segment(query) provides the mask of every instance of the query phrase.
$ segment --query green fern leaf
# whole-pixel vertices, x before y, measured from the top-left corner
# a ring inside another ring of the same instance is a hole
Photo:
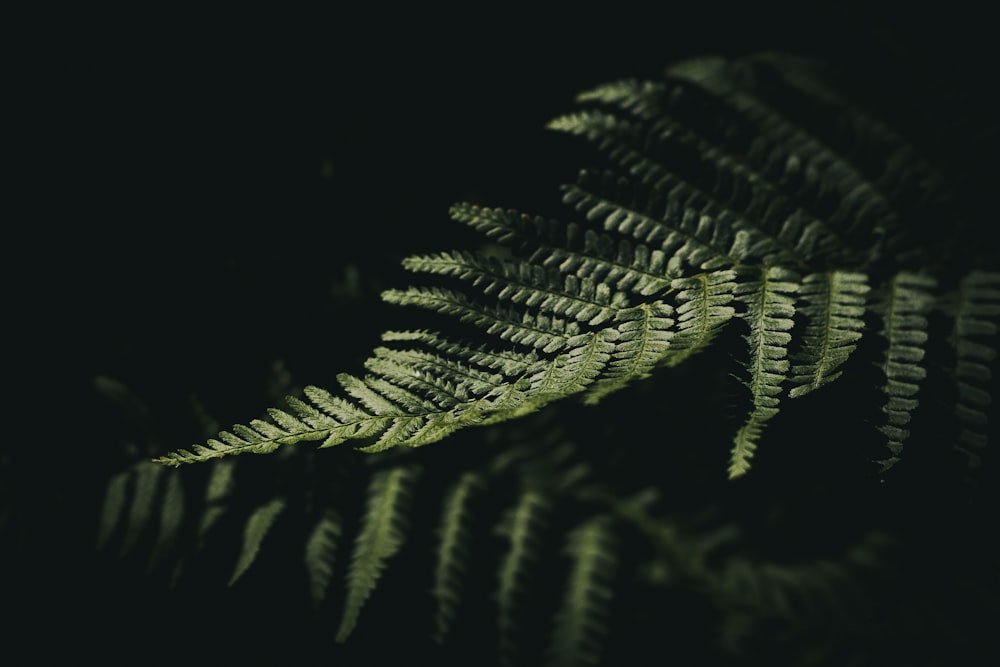
[[[732,266],[742,260],[753,243],[753,235],[733,225],[721,224],[726,217],[709,203],[698,209],[696,199],[677,196],[673,190],[635,185],[626,178],[607,172],[599,175],[581,171],[577,184],[563,186],[563,201],[585,214],[588,220],[601,224],[604,229],[632,237],[653,248],[670,260],[663,274],[663,280],[680,277],[686,267],[709,270]]]
[[[991,344],[996,337],[1000,315],[1000,272],[973,271],[963,278],[960,287],[951,342],[956,352],[955,374],[958,392],[955,412],[962,427],[956,447],[967,456],[970,470],[980,466],[981,453],[987,445],[988,410],[992,400],[991,390],[993,374],[991,366],[997,356],[997,351]]]
[[[551,500],[539,492],[528,490],[521,495],[516,506],[507,515],[497,530],[509,539],[510,548],[503,557],[499,573],[499,585],[497,596],[499,615],[500,657],[503,664],[518,665],[518,636],[521,631],[518,618],[523,605],[522,598],[530,588],[532,567],[539,557],[540,536],[547,526],[549,513],[551,509]]]
[[[735,308],[731,306],[736,288],[736,273],[731,270],[723,270],[672,281],[672,287],[676,292],[677,331],[671,339],[669,351],[663,362],[669,366],[676,366],[709,346],[722,329],[736,314]]]
[[[739,283],[737,293],[747,306],[745,318],[751,332],[744,337],[749,346],[749,359],[745,365],[749,374],[746,384],[751,394],[752,410],[747,420],[735,436],[729,468],[730,480],[746,474],[765,424],[777,414],[782,384],[789,369],[788,352],[795,309],[794,293],[798,291],[800,278],[795,272],[777,267],[761,269],[759,279]]]
[[[512,308],[499,306],[485,306],[471,302],[464,293],[438,288],[410,288],[406,290],[389,290],[383,293],[383,299],[390,303],[423,307],[444,314],[456,317],[462,322],[467,322],[485,329],[488,334],[545,352],[554,352],[564,348],[571,337],[581,332],[577,322],[543,314],[533,315],[516,311]]]
[[[631,309],[620,312],[617,318],[617,334],[614,344],[614,350],[599,381],[587,389],[583,401],[588,404],[596,404],[603,397],[622,388],[633,381],[649,377],[654,369],[666,355],[674,332],[673,307],[660,301],[644,303]]]
[[[505,377],[519,376],[539,360],[538,355],[532,351],[526,352],[511,350],[491,350],[483,346],[473,348],[466,344],[452,341],[433,332],[425,331],[389,331],[382,334],[382,340],[391,342],[410,341],[420,343],[443,354],[445,358],[463,360],[470,365],[484,369],[498,372]]]
[[[262,543],[278,517],[286,507],[286,500],[280,496],[256,508],[248,519],[244,529],[242,548],[231,576],[228,585],[232,586],[241,578],[255,561]]]
[[[790,398],[799,397],[835,380],[842,374],[838,369],[856,348],[864,327],[865,296],[869,289],[866,275],[859,273],[835,271],[805,276],[799,294],[804,305],[798,310],[805,318],[805,329],[802,335],[802,350],[796,355],[790,381],[793,386],[789,393]]]
[[[199,549],[210,530],[227,511],[226,501],[231,497],[235,488],[234,463],[231,459],[214,462],[210,475],[205,494],[205,509],[201,517],[198,529]]]
[[[528,375],[529,391],[538,407],[549,401],[557,400],[584,390],[595,381],[607,366],[619,335],[612,327],[599,331],[581,335],[573,341],[574,345],[567,351],[554,358],[551,362],[540,364],[537,371]]]
[[[524,213],[508,209],[482,207],[465,202],[461,202],[450,206],[449,213],[452,219],[465,224],[478,231],[488,238],[506,244],[523,235],[525,231],[532,227],[532,218]]]
[[[613,582],[617,565],[617,539],[607,516],[600,515],[586,521],[567,535],[565,553],[573,562],[566,582],[563,602],[555,617],[555,623],[548,652],[547,664],[552,667],[595,665],[600,664],[601,643],[608,630],[609,607],[613,594]]]
[[[119,555],[126,556],[136,545],[141,535],[149,526],[156,506],[160,483],[164,471],[163,467],[152,465],[146,462],[141,462],[132,468],[130,475],[132,483],[132,497],[124,535]]]
[[[921,381],[926,377],[926,370],[920,365],[925,355],[928,321],[926,316],[936,301],[930,291],[938,285],[934,277],[908,272],[901,272],[895,276],[885,288],[877,308],[882,318],[883,326],[880,333],[887,343],[881,367],[887,383],[881,388],[887,399],[882,408],[886,416],[886,423],[878,428],[886,437],[890,456],[879,461],[882,473],[892,467],[898,460],[909,431],[906,427],[919,403],[917,397]]]
[[[563,274],[552,266],[548,268],[529,262],[502,261],[482,253],[456,252],[406,258],[402,265],[411,271],[452,276],[469,281],[485,295],[495,295],[498,300],[526,306],[544,312],[594,325],[598,325],[612,318],[616,309],[624,306],[628,302],[625,293],[612,291],[607,284]]]
[[[751,173],[737,160],[699,139],[691,139],[684,146],[684,137],[693,137],[690,133],[661,128],[659,124],[636,123],[604,112],[586,111],[565,116],[550,123],[550,128],[584,135],[594,141],[622,168],[645,185],[653,187],[675,205],[682,201],[698,224],[718,225],[729,233],[742,232],[739,254],[747,261],[803,267],[814,259],[835,257],[838,247],[836,235],[820,220],[789,201],[757,173]]]
[[[336,511],[328,509],[322,514],[310,533],[305,546],[304,559],[309,581],[309,592],[314,605],[319,606],[326,596],[332,576],[338,541],[342,532],[342,523],[340,515]]]
[[[126,470],[110,476],[106,487],[98,526],[97,549],[105,548],[124,515],[127,499],[131,470]]]
[[[466,569],[470,550],[471,504],[485,486],[485,477],[476,471],[466,471],[452,486],[447,493],[438,531],[439,539],[437,550],[432,594],[436,602],[435,616],[435,641],[442,642],[451,628],[461,596],[462,579]]]
[[[180,477],[177,471],[172,471],[166,476],[165,487],[160,508],[157,537],[153,550],[150,556],[148,569],[153,570],[161,564],[175,544],[179,535],[184,519],[184,492]]]
[[[411,465],[381,470],[374,475],[369,485],[366,509],[360,530],[355,540],[351,563],[346,577],[346,595],[341,622],[336,635],[336,641],[342,643],[346,641],[356,625],[361,609],[377,584],[389,559],[401,548],[408,521],[406,514],[413,486],[420,471],[419,466]]]

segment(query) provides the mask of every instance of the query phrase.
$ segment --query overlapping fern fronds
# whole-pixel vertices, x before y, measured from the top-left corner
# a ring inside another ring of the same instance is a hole
[[[744,322],[748,349],[741,354],[751,405],[734,435],[730,477],[742,476],[783,396],[797,398],[838,381],[856,350],[885,350],[885,422],[880,427],[895,463],[906,438],[905,424],[919,404],[920,349],[929,334],[927,316],[953,317],[956,331],[996,327],[995,267],[986,253],[969,267],[920,244],[930,223],[913,212],[910,184],[917,178],[928,189],[946,190],[946,179],[904,141],[862,110],[849,113],[841,137],[829,127],[844,111],[843,98],[818,68],[802,60],[765,54],[732,60],[709,58],[680,62],[661,82],[618,80],[579,95],[580,109],[550,121],[549,128],[586,138],[606,157],[606,165],[581,171],[576,182],[563,185],[563,201],[584,219],[567,221],[536,217],[509,209],[458,203],[450,215],[503,247],[448,251],[406,258],[403,267],[426,278],[427,284],[385,291],[386,302],[430,310],[457,323],[448,334],[423,330],[389,332],[368,361],[364,377],[341,373],[337,392],[311,387],[283,409],[156,460],[170,466],[243,453],[269,453],[282,446],[310,440],[327,447],[349,442],[365,452],[426,445],[464,428],[520,417],[570,396],[590,403],[704,350],[732,321]],[[957,333],[963,439],[971,443],[986,399],[980,378],[994,348]],[[894,157],[883,162],[870,159],[871,145]],[[915,269],[916,262],[940,269],[940,279]]]

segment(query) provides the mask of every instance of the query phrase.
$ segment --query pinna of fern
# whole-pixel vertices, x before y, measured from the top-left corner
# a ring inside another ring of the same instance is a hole
[[[339,374],[337,393],[310,386],[284,410],[270,409],[270,420],[253,420],[200,444],[156,459],[170,466],[243,453],[265,453],[306,440],[327,447],[349,442],[364,451],[423,446],[464,428],[518,418],[569,396],[591,403],[707,349],[728,326],[738,327],[747,345],[741,358],[749,408],[732,439],[729,477],[745,475],[769,423],[794,400],[840,380],[858,349],[882,355],[885,469],[899,460],[919,398],[932,317],[954,320],[950,352],[963,362],[960,413],[963,444],[983,441],[983,382],[996,342],[982,332],[996,328],[998,295],[990,256],[973,273],[963,272],[919,245],[926,222],[912,207],[912,182],[945,192],[946,179],[899,137],[865,112],[851,112],[841,135],[831,133],[828,122],[844,110],[843,97],[815,66],[766,54],[738,59],[698,59],[677,64],[661,82],[619,81],[580,94],[581,109],[549,122],[550,129],[584,137],[606,157],[605,166],[581,171],[576,182],[563,187],[563,202],[584,217],[571,223],[462,202],[451,208],[451,217],[504,247],[504,251],[463,250],[408,257],[403,267],[426,278],[428,284],[385,291],[386,302],[423,308],[451,319],[458,334],[419,330],[389,332],[365,365],[366,375]],[[801,109],[806,99],[819,119],[811,123]],[[894,159],[871,161],[872,145]],[[958,314],[950,303],[976,307]]]

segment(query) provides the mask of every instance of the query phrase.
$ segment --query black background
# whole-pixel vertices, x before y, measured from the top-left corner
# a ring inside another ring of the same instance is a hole
[[[461,247],[465,232],[447,218],[448,205],[461,200],[533,211],[557,210],[557,185],[573,177],[581,154],[577,141],[544,130],[546,120],[571,109],[575,92],[622,77],[656,77],[671,60],[702,54],[736,55],[760,49],[790,49],[858,67],[870,58],[894,59],[965,80],[973,90],[983,87],[994,50],[987,22],[950,4],[904,14],[859,2],[780,5],[725,2],[692,6],[600,4],[559,8],[371,6],[298,13],[287,9],[225,12],[82,12],[32,20],[25,45],[10,65],[19,90],[8,103],[24,114],[11,133],[26,148],[14,194],[26,204],[8,212],[7,272],[14,333],[27,335],[10,348],[14,366],[26,371],[13,386],[28,434],[8,442],[3,481],[15,507],[6,516],[5,574],[18,603],[27,645],[39,649],[62,631],[88,657],[118,653],[114,638],[104,644],[82,641],[81,627],[122,621],[114,581],[77,583],[94,573],[90,552],[102,484],[85,473],[104,469],[102,412],[90,384],[98,373],[117,378],[168,413],[188,392],[198,392],[223,423],[244,421],[269,403],[262,390],[274,359],[283,359],[297,383],[330,386],[336,372],[357,369],[384,328],[401,325],[403,315],[376,302],[379,290],[408,284],[398,262],[408,254]],[[357,268],[362,298],[348,303],[330,297],[351,266]]]

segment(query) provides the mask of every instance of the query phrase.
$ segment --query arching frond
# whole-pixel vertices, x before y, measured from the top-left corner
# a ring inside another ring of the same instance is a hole
[[[908,423],[919,402],[916,396],[927,373],[921,364],[926,352],[928,320],[926,316],[936,301],[931,291],[937,286],[937,281],[929,276],[908,272],[901,272],[892,278],[882,291],[877,309],[882,319],[881,335],[888,343],[880,366],[887,381],[882,390],[886,399],[882,409],[886,416],[886,423],[878,428],[886,437],[890,456],[880,461],[883,471],[888,470],[898,461],[904,443],[909,435]]]
[[[153,570],[159,567],[165,560],[176,544],[182,527],[185,515],[184,491],[178,471],[174,470],[166,476],[162,500],[160,503],[156,541],[149,558],[149,569]]]
[[[468,253],[442,253],[434,256],[411,257],[404,261],[404,267],[412,271],[453,276],[469,281],[487,295],[495,295],[498,300],[517,304],[592,325],[598,325],[612,318],[616,310],[628,305],[625,293],[612,291],[605,283],[596,283],[588,278],[580,279],[573,275],[564,275],[557,270],[526,262],[502,261],[488,255]]]
[[[664,82],[639,80],[633,78],[615,81],[599,85],[577,94],[576,99],[577,103],[602,103],[617,106],[622,109],[630,112],[641,118],[649,119],[658,117],[662,111],[662,99],[667,93],[667,86]]]
[[[649,304],[643,303],[630,310],[619,312],[613,351],[600,380],[586,390],[584,403],[595,404],[602,398],[634,381],[648,377],[667,353],[674,330],[673,308],[669,305],[659,301]]]
[[[609,328],[603,330],[582,335],[576,338],[568,351],[556,357],[546,364],[540,364],[537,369],[526,377],[531,393],[547,400],[551,400],[583,391],[589,385],[603,372],[614,349],[614,342],[617,338],[617,333],[614,329]]]
[[[638,239],[645,245],[653,247],[669,259],[662,274],[663,279],[680,277],[688,266],[704,271],[735,265],[768,244],[766,237],[751,230],[741,229],[739,225],[727,224],[726,214],[707,201],[703,207],[697,199],[677,196],[677,191],[634,184],[628,178],[609,172],[595,174],[585,170],[580,172],[577,184],[563,186],[563,201],[585,214],[588,220],[599,224],[606,230]]]
[[[517,376],[522,374],[539,360],[538,355],[532,351],[506,350],[492,350],[484,346],[473,348],[466,344],[450,340],[436,333],[428,331],[389,331],[382,334],[382,340],[389,342],[397,342],[410,341],[421,344],[438,351],[447,358],[464,361],[473,366],[498,372],[507,377]]]
[[[166,465],[205,461],[241,453],[270,453],[285,445],[314,441],[324,448],[348,442],[366,453],[433,443],[459,430],[518,418],[569,397],[591,404],[664,366],[676,366],[709,346],[738,311],[749,327],[746,367],[751,408],[732,448],[731,478],[744,474],[766,424],[776,413],[782,389],[795,399],[841,378],[867,324],[881,315],[885,328],[864,340],[887,345],[886,423],[882,425],[892,452],[900,448],[912,411],[919,363],[904,360],[915,346],[905,339],[926,327],[914,327],[906,295],[911,279],[891,280],[905,265],[898,255],[915,244],[901,218],[911,213],[919,176],[936,193],[945,189],[937,172],[910,147],[867,112],[848,105],[833,84],[808,64],[769,55],[730,59],[713,57],[688,60],[668,70],[663,81],[620,80],[581,93],[577,108],[550,121],[548,128],[585,138],[597,147],[604,163],[578,172],[577,182],[562,186],[562,201],[583,219],[561,220],[459,202],[449,209],[452,219],[482,234],[486,241],[480,248],[410,256],[402,264],[427,283],[383,292],[386,303],[419,307],[450,319],[464,335],[428,331],[389,331],[364,365],[364,375],[339,374],[336,393],[310,386],[267,415],[155,460]],[[980,343],[955,333],[959,403],[954,408],[964,426],[961,447],[977,441],[986,403]],[[868,290],[881,296],[869,303]]]
[[[304,559],[309,581],[309,593],[314,604],[318,606],[326,596],[332,576],[338,543],[342,533],[342,519],[339,513],[329,508],[320,517],[312,529],[307,539],[304,552]]]
[[[510,546],[501,562],[497,595],[499,618],[499,656],[503,664],[518,665],[518,635],[522,630],[518,622],[519,613],[530,588],[534,562],[538,559],[540,534],[546,529],[552,501],[541,493],[528,490],[521,495],[516,506],[510,510],[497,530],[508,538]]]
[[[244,530],[242,547],[229,581],[230,586],[236,583],[246,572],[256,559],[262,542],[272,527],[275,521],[285,508],[288,502],[282,497],[276,497],[255,509],[246,522]]]
[[[609,608],[612,596],[617,564],[617,539],[608,516],[599,515],[588,520],[570,532],[566,539],[564,552],[573,562],[564,587],[564,597],[560,608],[557,612],[546,664],[554,667],[592,665],[600,664],[601,642],[608,630]]]
[[[405,291],[389,290],[382,295],[387,302],[403,305],[414,305],[452,316],[484,329],[487,334],[544,352],[553,352],[566,347],[568,339],[580,332],[580,325],[577,321],[549,314],[534,314],[503,306],[487,306],[472,302],[464,293],[440,288],[411,288]]]
[[[731,304],[735,298],[736,274],[733,270],[723,270],[676,280],[672,284],[678,304],[676,308],[677,330],[670,342],[670,347],[664,361],[665,365],[676,366],[707,347],[723,328],[737,313]]]
[[[342,643],[350,636],[357,622],[362,607],[376,586],[384,570],[387,560],[396,554],[402,545],[409,522],[408,514],[410,498],[415,481],[420,472],[420,466],[408,465],[381,470],[373,476],[368,488],[367,503],[360,530],[356,538],[346,582],[346,594],[341,622],[336,635],[336,641]]]
[[[736,478],[746,473],[765,424],[778,413],[781,389],[789,369],[788,352],[795,309],[795,294],[798,290],[800,277],[792,271],[775,267],[762,269],[757,279],[739,283],[737,293],[747,306],[745,318],[751,332],[744,337],[749,347],[749,358],[745,364],[749,377],[745,384],[751,392],[752,409],[746,421],[735,436],[729,469],[729,478]]]
[[[797,268],[812,262],[836,259],[847,249],[826,222],[805,210],[743,162],[742,158],[728,153],[683,129],[678,131],[673,123],[639,123],[600,111],[585,111],[560,118],[550,124],[551,128],[588,136],[629,174],[644,184],[661,192],[676,204],[685,201],[703,216],[707,216],[732,232],[741,231],[752,236],[752,242],[747,247],[757,253],[752,260],[764,264],[783,264]]]
[[[129,475],[132,497],[126,522],[125,529],[120,548],[120,555],[126,555],[134,549],[142,534],[150,524],[156,508],[158,496],[165,471],[161,467],[142,462],[132,468]]]
[[[436,603],[435,616],[435,640],[441,642],[450,630],[457,608],[462,596],[463,576],[466,570],[469,556],[472,518],[471,503],[485,486],[485,477],[477,471],[466,471],[450,488],[446,496],[438,532],[439,540],[437,548],[432,593]]]
[[[119,523],[127,505],[128,486],[130,477],[130,469],[115,474],[110,477],[105,487],[104,498],[98,525],[97,548],[102,549],[107,545]]]
[[[227,502],[233,494],[235,485],[233,460],[221,460],[213,463],[205,493],[205,508],[200,520],[198,529],[199,541],[203,542],[206,536],[212,528],[227,511]]]
[[[997,356],[996,339],[1000,317],[1000,272],[973,271],[965,276],[960,285],[951,342],[956,354],[955,375],[958,395],[955,411],[962,427],[956,447],[966,455],[971,469],[979,468],[982,451],[986,448],[989,411],[993,398],[991,393],[993,376],[992,365]]]
[[[799,294],[802,302],[798,312],[805,317],[805,328],[801,338],[801,348],[795,357],[791,372],[789,397],[797,398],[837,379],[842,374],[838,369],[856,348],[864,330],[865,296],[870,290],[865,273],[835,271],[806,276],[803,280]]]
[[[449,213],[452,219],[465,224],[481,233],[488,238],[504,244],[510,244],[512,240],[520,237],[534,226],[532,216],[511,209],[484,207],[464,202],[460,202],[450,206]]]

